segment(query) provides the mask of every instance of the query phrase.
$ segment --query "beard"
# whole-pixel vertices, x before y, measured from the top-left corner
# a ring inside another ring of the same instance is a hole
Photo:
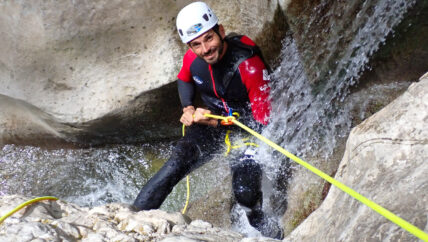
[[[224,45],[223,41],[222,41],[219,46],[211,48],[210,51],[200,56],[203,60],[209,64],[215,64],[219,61],[224,49]]]

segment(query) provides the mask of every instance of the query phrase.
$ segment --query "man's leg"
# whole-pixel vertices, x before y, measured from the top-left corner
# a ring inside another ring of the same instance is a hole
[[[241,205],[247,208],[246,214],[250,224],[264,235],[273,238],[282,239],[282,229],[276,224],[272,224],[265,215],[262,209],[262,200],[263,196],[261,187],[262,173],[261,166],[255,162],[253,157],[255,152],[251,149],[247,149],[242,157],[231,165],[232,175],[232,186],[236,200]]]
[[[214,147],[215,141],[215,131],[211,127],[199,125],[193,125],[186,130],[186,136],[180,139],[174,149],[170,158],[164,165],[146,184],[139,193],[133,205],[138,210],[147,210],[159,208],[173,188],[178,182],[194,169],[211,153],[210,148]]]
[[[238,160],[231,164],[232,178],[232,186],[235,197],[238,203],[243,206],[251,210],[247,215],[250,223],[254,228],[261,215],[262,199],[262,192],[261,187],[262,171],[260,165],[255,162],[252,155],[247,153],[242,157]]]
[[[173,188],[183,177],[190,172],[191,165],[196,162],[198,155],[198,151],[196,145],[182,138],[174,149],[171,157],[163,166],[145,185],[141,190],[134,202],[134,206],[139,210],[147,210],[159,208]]]

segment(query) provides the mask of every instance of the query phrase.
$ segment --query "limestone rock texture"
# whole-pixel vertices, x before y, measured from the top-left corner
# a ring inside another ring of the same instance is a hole
[[[181,66],[182,57],[188,47],[180,41],[176,32],[175,19],[179,10],[192,1],[188,0],[168,1],[142,0],[84,1],[17,1],[13,0],[0,2],[0,93],[11,100],[18,100],[28,103],[51,117],[50,122],[63,123],[82,128],[82,133],[77,136],[87,136],[92,130],[86,131],[87,127],[108,133],[132,123],[124,129],[134,128],[139,124],[145,126],[148,131],[155,130],[152,126],[168,126],[172,120],[178,120],[181,109],[175,85],[163,89],[174,90],[175,94],[165,97],[161,87],[174,82]],[[244,1],[206,1],[214,10],[228,32],[237,32],[246,34],[255,39],[263,33],[266,39],[270,38],[264,31],[265,25],[273,21],[274,13],[280,6],[277,1]],[[0,130],[15,132],[9,124],[10,118],[2,116]],[[130,117],[139,120],[128,120],[122,123],[116,121]],[[163,112],[163,115],[151,116],[152,112]],[[112,126],[110,131],[105,129],[106,123]],[[16,109],[15,113],[28,111]],[[168,100],[167,104],[162,103],[161,99]],[[25,138],[26,134],[15,139]],[[157,119],[167,116],[163,121]],[[61,138],[59,134],[54,138]]]
[[[381,110],[354,128],[347,141],[345,153],[335,177],[336,179],[426,232],[428,232],[428,137],[428,72],[416,83],[412,84],[405,93]],[[417,238],[340,190],[332,186],[326,198],[319,208],[315,211],[287,237],[285,241],[419,241]]]
[[[244,238],[241,234],[231,231],[218,228],[205,221],[199,220],[192,221],[186,216],[179,213],[169,213],[159,210],[144,211],[136,212],[132,211],[128,205],[115,203],[93,208],[85,208],[59,200],[55,201],[44,201],[38,202],[24,208],[5,220],[0,226],[0,241],[7,241],[123,241],[276,241],[268,238]],[[0,212],[1,216],[29,198],[16,195],[2,196],[0,200]]]
[[[350,84],[349,92],[343,102],[337,103],[334,99],[325,102],[332,108],[336,103],[340,106],[339,110],[352,110],[344,117],[349,118],[346,134],[340,135],[327,139],[327,142],[337,141],[333,152],[326,160],[323,152],[312,150],[302,157],[308,162],[331,176],[335,175],[345,149],[345,145],[350,129],[372,115],[391,102],[404,92],[412,82],[417,82],[422,75],[428,70],[428,27],[425,23],[428,15],[428,6],[425,1],[418,0],[401,2],[397,0],[347,1],[346,2],[325,0],[315,1],[297,0],[288,2],[284,10],[305,74],[314,87],[310,89],[314,92],[320,91],[327,98],[326,93],[344,83]],[[318,207],[324,199],[329,189],[329,183],[309,172],[300,165],[293,169],[292,179],[289,183],[282,181],[277,183],[287,185],[287,210],[283,220],[285,233],[288,234]],[[388,26],[393,26],[393,21],[397,24],[388,35],[384,23]],[[396,11],[406,6],[410,7],[400,16]],[[324,133],[333,122],[329,122],[325,125],[321,125]],[[388,21],[384,21],[387,15],[391,16]],[[333,127],[329,130],[340,130],[340,128]],[[348,76],[351,72],[357,75],[352,77]],[[284,143],[282,147],[287,147],[288,143]],[[366,54],[360,52],[365,48]],[[376,39],[382,41],[376,44]],[[281,82],[277,85],[287,85]],[[341,93],[347,92],[337,92],[333,95]],[[402,18],[398,24],[397,20]],[[348,80],[343,82],[337,80]],[[289,118],[284,116],[283,120]],[[289,75],[284,72],[284,76]]]

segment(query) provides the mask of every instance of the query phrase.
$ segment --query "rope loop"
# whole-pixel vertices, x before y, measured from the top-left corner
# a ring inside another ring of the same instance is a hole
[[[220,121],[221,125],[225,126],[229,126],[234,124],[233,121],[234,120],[235,120],[240,117],[239,113],[237,112],[233,112],[233,113],[226,117],[224,117],[226,118]]]

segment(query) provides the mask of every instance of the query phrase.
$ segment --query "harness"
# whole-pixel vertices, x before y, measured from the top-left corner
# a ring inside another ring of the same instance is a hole
[[[246,60],[256,55],[261,59],[268,69],[267,65],[264,60],[259,47],[255,45],[253,46],[242,42],[243,35],[239,35],[232,33],[225,37],[224,39],[229,45],[227,54],[219,66],[213,65],[208,65],[210,84],[214,95],[212,97],[208,96],[205,96],[207,103],[215,103],[212,98],[215,98],[221,101],[221,105],[218,108],[222,105],[223,115],[231,115],[232,112],[230,107],[232,107],[234,111],[239,111],[243,116],[247,116],[247,108],[246,103],[249,103],[249,100],[243,101],[248,98],[245,87],[241,82],[233,79],[241,78],[235,75],[239,75],[239,66]],[[215,68],[221,68],[221,72],[216,72]],[[216,84],[216,80],[219,85]]]
[[[242,56],[243,60],[239,59],[238,63],[240,63],[249,57],[256,55],[260,57],[269,73],[270,75],[272,72],[272,70],[264,58],[262,52],[259,47],[260,46],[254,45],[255,46],[248,45],[242,42],[241,39],[244,35],[238,35],[237,33],[231,32],[233,33],[228,34],[225,38],[228,42],[243,49],[247,49],[251,54],[246,58]]]

